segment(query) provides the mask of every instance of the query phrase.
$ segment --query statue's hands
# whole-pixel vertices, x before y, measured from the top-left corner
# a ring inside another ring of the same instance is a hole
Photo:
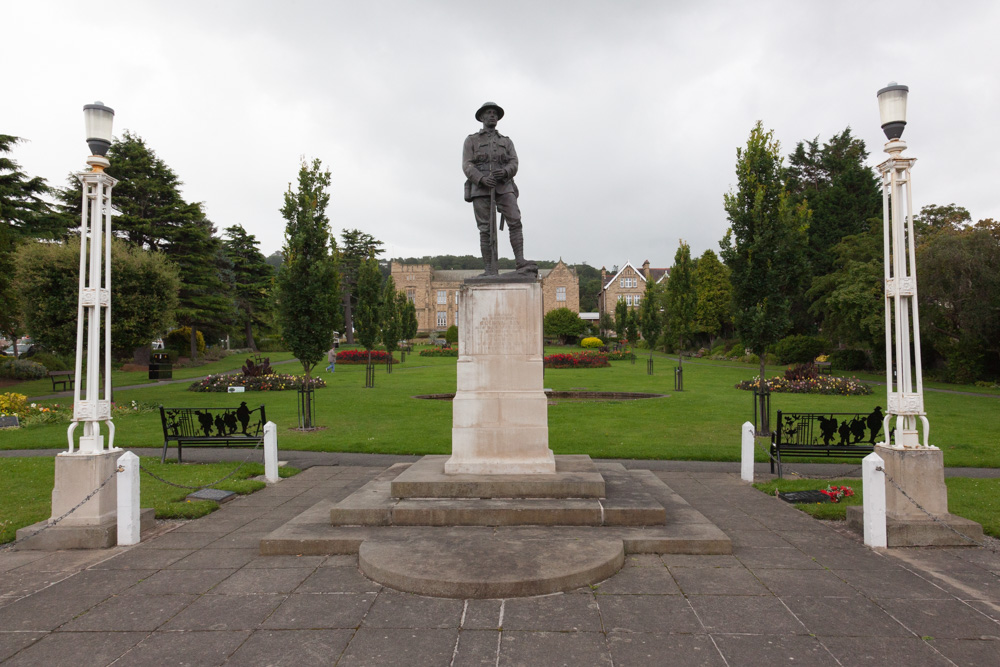
[[[483,177],[480,182],[481,185],[492,188],[497,186],[498,183],[497,180],[492,173]]]
[[[499,183],[503,182],[506,178],[506,172],[503,170],[493,170],[490,175]]]

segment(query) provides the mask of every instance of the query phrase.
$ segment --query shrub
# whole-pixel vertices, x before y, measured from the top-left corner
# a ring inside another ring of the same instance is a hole
[[[27,405],[27,396],[13,392],[9,393],[0,394],[0,416],[18,415],[19,416],[23,414]]]
[[[269,358],[264,358],[260,364],[255,364],[253,359],[248,358],[242,368],[242,372],[245,377],[258,377],[273,374],[269,361]]]
[[[302,384],[305,377],[287,374],[275,374],[253,377],[248,377],[241,374],[218,374],[208,376],[201,380],[190,385],[188,390],[198,392],[228,392],[229,386],[243,386],[248,391],[270,391],[297,390]],[[326,383],[322,378],[312,377],[311,382],[314,388],[326,388]]]
[[[775,352],[782,364],[799,364],[811,362],[825,350],[826,343],[822,338],[803,335],[791,335],[778,342],[775,348]]]
[[[427,348],[420,351],[418,356],[427,357],[458,357],[458,349],[456,348],[444,347],[446,348]]]
[[[829,356],[831,367],[834,370],[863,370],[869,367],[869,363],[867,355],[864,350],[854,349],[844,349],[842,350],[834,350]]]
[[[344,350],[337,353],[337,363],[366,365],[368,362],[368,350]],[[383,350],[371,350],[371,359],[372,363],[386,363],[389,357],[388,353]],[[393,358],[391,363],[398,363],[397,359]]]
[[[555,354],[544,357],[544,366],[547,368],[591,368],[606,367],[610,366],[608,359],[608,355],[600,353],[588,352],[581,353]]]
[[[601,348],[604,344],[599,338],[595,337],[588,337],[583,339],[580,343],[582,347],[586,349]]]
[[[771,392],[780,393],[806,393],[832,395],[868,395],[873,392],[868,385],[863,384],[856,378],[845,378],[821,375],[813,379],[808,379],[797,381],[790,381],[783,377],[775,377],[767,380],[765,384]],[[759,388],[759,378],[755,376],[753,380],[744,381],[736,385],[736,389],[751,390]]]
[[[215,345],[207,348],[202,358],[203,361],[217,361],[222,359],[229,355],[230,351],[221,345]]]
[[[742,342],[738,341],[730,347],[726,355],[727,357],[734,358],[738,358],[743,357],[746,353],[746,347]]]
[[[47,371],[53,371],[72,370],[73,362],[47,352],[38,352],[31,356],[30,361],[43,365]]]
[[[739,358],[741,362],[749,364],[754,365],[759,365],[760,361],[758,355],[754,354],[748,354]]]
[[[446,330],[444,338],[449,345],[452,345],[458,342],[458,328],[456,325],[452,325]]]
[[[20,380],[31,380],[43,378],[48,374],[44,365],[28,360],[9,358],[4,358],[0,360],[0,377],[9,379]]]
[[[170,331],[164,339],[164,346],[169,349],[177,350],[181,356],[187,356],[190,352],[190,348],[191,328],[186,326]],[[202,331],[196,332],[196,344],[199,355],[205,352],[206,347]]]
[[[616,352],[614,351],[604,353],[610,361],[615,361],[630,360],[634,357],[634,353],[630,351],[620,350]]]

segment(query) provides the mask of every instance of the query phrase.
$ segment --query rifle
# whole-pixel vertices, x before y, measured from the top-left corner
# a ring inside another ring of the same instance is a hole
[[[497,234],[496,211],[496,202],[495,187],[490,187],[490,234],[491,256],[491,270],[498,273],[498,249]]]

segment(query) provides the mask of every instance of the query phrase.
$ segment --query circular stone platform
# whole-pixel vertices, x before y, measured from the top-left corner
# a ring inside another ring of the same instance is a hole
[[[571,590],[605,580],[617,572],[624,564],[623,540],[614,538],[600,539],[539,538],[536,531],[522,537],[508,533],[501,538],[491,534],[457,536],[444,534],[417,538],[377,536],[366,539],[359,548],[359,567],[366,576],[393,589],[433,597],[485,599],[541,595]]]

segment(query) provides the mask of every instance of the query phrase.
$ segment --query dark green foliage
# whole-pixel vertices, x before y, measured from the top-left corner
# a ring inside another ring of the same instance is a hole
[[[917,251],[918,293],[921,323],[924,340],[946,359],[945,380],[966,383],[996,375],[1000,370],[1000,255],[1000,228],[981,223],[974,227],[943,228],[933,234],[928,234]]]
[[[629,309],[623,297],[619,297],[615,305],[614,316],[614,328],[618,338],[627,338],[626,330],[629,318]]]
[[[340,280],[335,253],[336,247],[326,215],[329,198],[330,172],[323,170],[319,159],[309,164],[303,161],[298,172],[297,191],[289,185],[280,213],[286,221],[284,249],[285,265],[279,273],[276,282],[278,321],[282,330],[284,342],[302,364],[307,382],[311,377],[311,370],[326,354],[333,342],[333,334],[341,324],[339,304]],[[311,415],[307,415],[306,426],[311,426]]]
[[[60,357],[47,352],[37,352],[31,355],[30,360],[41,365],[45,366],[47,371],[52,371],[71,370],[74,364],[74,360],[68,357]]]
[[[380,306],[380,315],[381,337],[383,345],[390,354],[396,350],[403,333],[403,317],[398,308],[397,293],[393,279],[390,275],[385,281]]]
[[[826,341],[818,337],[802,335],[791,335],[778,342],[775,347],[775,352],[782,364],[801,364],[810,363],[826,349]]]
[[[181,357],[189,354],[191,334],[191,328],[186,326],[172,330],[163,338],[165,348],[169,350],[175,350]],[[206,348],[205,339],[200,331],[196,333],[196,345],[199,353],[203,353]]]
[[[404,323],[403,336],[404,340],[411,340],[416,336],[419,325],[416,313],[415,304],[407,298],[404,293],[403,297],[405,300],[405,310],[403,310],[404,317],[403,319]]]
[[[696,329],[712,338],[719,335],[724,335],[732,329],[732,288],[729,276],[729,270],[712,250],[707,250],[698,259],[695,267],[694,278],[697,302]]]
[[[176,318],[179,323],[190,327],[194,330],[229,319],[232,313],[232,303],[225,293],[220,275],[223,263],[221,252],[221,242],[214,234],[213,224],[203,217],[182,224],[175,228],[166,249],[166,254],[178,267],[181,280]],[[193,337],[189,345],[191,359],[195,359],[198,352]],[[197,207],[200,215],[200,205],[192,205]]]
[[[764,131],[759,121],[751,132],[746,147],[737,150],[737,189],[725,195],[724,200],[730,227],[721,243],[723,259],[731,271],[735,327],[740,337],[760,358],[760,376],[764,375],[763,352],[786,334],[792,324],[791,311],[792,297],[801,290],[806,268],[804,253],[810,211],[802,204],[795,206],[782,185],[779,146],[771,131]]]
[[[875,349],[884,343],[884,262],[882,244],[882,220],[871,220],[869,231],[845,237],[830,251],[837,258],[837,268],[830,273],[814,278],[808,293],[811,312],[822,319],[824,333],[843,344]]]
[[[382,277],[377,259],[373,256],[361,263],[357,275],[357,309],[354,315],[354,326],[359,343],[367,350],[371,350],[379,343]]]
[[[871,365],[864,350],[847,348],[835,350],[829,354],[829,360],[832,370],[842,370],[849,371],[870,369]]]
[[[67,223],[54,213],[44,197],[52,191],[42,177],[28,177],[21,169],[17,162],[6,156],[21,139],[10,135],[0,134],[0,226],[9,231],[11,239],[19,238],[56,239],[65,236]]]
[[[586,324],[576,313],[566,308],[557,308],[545,313],[543,327],[545,336],[559,338],[560,343],[564,344],[579,337],[585,332]]]
[[[242,226],[236,225],[226,228],[227,239],[222,241],[222,251],[229,264],[228,270],[224,274],[225,284],[234,303],[236,324],[241,327],[246,337],[248,347],[253,350],[257,349],[253,334],[253,328],[266,325],[274,276],[274,271],[260,251],[255,237],[247,233]]]
[[[646,284],[644,296],[641,302],[639,317],[640,332],[644,340],[648,344],[650,352],[650,358],[652,358],[653,351],[664,327],[664,323],[660,311],[661,296],[659,287],[650,279]]]
[[[786,171],[786,186],[794,205],[806,202],[812,214],[808,235],[809,259],[813,276],[825,275],[836,269],[836,257],[830,250],[844,237],[865,232],[868,227],[868,220],[881,215],[882,203],[880,185],[874,170],[866,164],[868,154],[864,141],[853,136],[849,127],[820,146],[817,137],[811,141],[798,143],[795,150],[789,157],[789,165]]]
[[[633,347],[637,344],[639,337],[639,317],[636,311],[627,308],[627,313],[624,332],[628,341]]]
[[[425,357],[458,357],[458,348],[447,347],[445,348],[427,348],[420,351],[418,356]]]
[[[926,205],[921,208],[920,214],[914,217],[914,226],[918,243],[924,243],[929,238],[940,232],[959,232],[971,226],[971,215],[967,209],[953,203],[946,205]]]
[[[359,300],[358,281],[362,264],[371,258],[378,258],[383,251],[383,243],[372,236],[358,229],[342,230],[341,236],[342,248],[340,254],[341,259],[342,293],[345,327],[348,344],[354,344],[354,331],[358,328],[354,322],[354,309]]]
[[[42,243],[27,243],[19,248],[16,262],[21,304],[27,330],[41,347],[59,355],[75,355],[76,347],[79,265],[79,240],[73,239],[64,244]],[[128,358],[136,347],[145,346],[166,329],[177,303],[178,278],[176,269],[160,254],[131,247],[115,238],[112,244],[112,338],[113,354],[118,358]]]
[[[682,240],[675,254],[674,263],[666,287],[665,307],[668,327],[671,337],[677,341],[679,353],[685,348],[696,328],[698,308],[695,280],[689,246]],[[680,363],[682,358],[680,354],[678,358]]]
[[[453,345],[458,342],[459,334],[457,325],[451,325],[445,332],[444,336],[445,340],[448,345]]]
[[[4,304],[0,311],[0,337],[4,337],[10,340],[17,340],[22,325],[18,292],[15,283],[15,266],[14,262],[16,246],[12,231],[7,223],[0,221],[0,304]]]

